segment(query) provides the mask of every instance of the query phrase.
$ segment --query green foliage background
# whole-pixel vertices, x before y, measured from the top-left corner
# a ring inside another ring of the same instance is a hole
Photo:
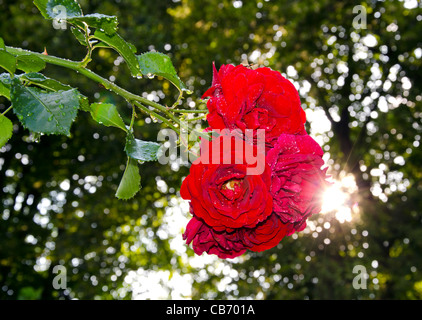
[[[171,245],[173,237],[181,237],[182,228],[178,235],[163,234],[167,220],[166,207],[177,207],[180,183],[189,170],[145,162],[140,169],[143,187],[134,199],[122,202],[114,197],[126,160],[123,150],[125,135],[123,131],[97,125],[87,113],[81,113],[72,127],[71,138],[60,136],[43,136],[38,143],[32,140],[28,131],[15,125],[15,134],[0,153],[0,299],[129,299],[137,297],[136,293],[150,290],[144,276],[136,292],[129,283],[134,273],[166,275],[155,285],[162,289],[160,298],[175,298],[179,289],[170,283],[177,276],[193,285],[186,298],[331,299],[422,299],[422,211],[421,150],[420,146],[422,109],[421,97],[422,7],[407,9],[402,1],[261,1],[193,0],[171,1],[80,1],[84,12],[118,15],[120,34],[138,48],[138,53],[155,49],[170,55],[181,79],[195,92],[183,101],[184,107],[203,103],[199,98],[210,85],[212,77],[212,63],[240,63],[257,49],[261,53],[254,62],[286,73],[289,66],[297,70],[289,75],[301,88],[310,86],[300,94],[306,112],[323,111],[332,130],[320,134],[326,151],[330,153],[330,172],[335,178],[352,173],[359,190],[352,198],[360,207],[352,222],[338,223],[334,212],[314,217],[315,232],[284,239],[278,247],[262,253],[249,253],[233,261],[211,261],[204,264],[192,263],[193,251],[179,252]],[[31,1],[0,0],[0,35],[8,45],[41,52],[46,48],[49,54],[80,61],[86,54],[69,30],[54,30],[50,21],[44,20]],[[179,93],[166,81],[133,78],[125,64],[119,64],[118,55],[108,50],[97,50],[89,68],[107,78],[114,77],[117,84],[139,94],[145,92],[160,98],[162,104],[172,105]],[[45,74],[79,89],[84,95],[117,104],[120,112],[129,123],[130,109],[124,101],[85,78],[71,71],[48,65]],[[139,115],[135,128],[137,137],[154,141],[161,125]],[[67,268],[67,290],[55,290],[52,285],[53,267],[60,264]],[[355,265],[364,265],[369,273],[368,288],[357,290],[352,287]],[[367,29],[355,29],[353,7],[361,4],[367,11]],[[362,39],[370,33],[376,40],[376,44],[366,45]],[[0,97],[0,113],[8,108],[10,102]],[[8,112],[8,117],[16,124],[15,116]],[[313,132],[312,122],[308,122],[308,131]],[[162,189],[162,179],[168,187]]]

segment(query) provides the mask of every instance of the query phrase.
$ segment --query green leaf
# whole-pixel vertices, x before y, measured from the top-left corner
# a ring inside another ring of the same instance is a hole
[[[4,68],[7,71],[11,74],[13,75],[16,70],[17,59],[11,54],[7,52],[6,51],[6,47],[3,39],[0,36],[0,67]]]
[[[5,97],[9,100],[10,100],[10,89],[4,85],[1,81],[0,84],[0,96],[4,96]]]
[[[13,133],[13,123],[7,118],[1,114],[0,115],[0,148],[4,146],[6,143],[11,137]]]
[[[78,2],[73,0],[34,0],[34,4],[40,11],[44,18],[49,19],[59,18],[63,19],[67,19],[73,17],[81,16],[83,14],[80,6]]]
[[[155,75],[160,76],[168,80],[172,83],[181,91],[188,91],[183,82],[179,78],[175,69],[171,61],[170,57],[162,53],[156,52],[148,52],[137,56],[142,74],[146,75],[148,78]]]
[[[27,81],[31,84],[38,85],[36,86],[52,91],[67,90],[74,89],[70,86],[62,83],[56,80],[46,77],[43,74],[39,73],[32,72],[20,75],[19,74],[19,78]]]
[[[21,70],[25,72],[37,72],[42,70],[46,67],[46,63],[40,58],[37,56],[33,54],[24,54],[26,55],[21,55],[17,57],[17,69]]]
[[[89,44],[86,41],[85,33],[80,30],[79,28],[75,27],[71,27],[71,31],[75,37],[82,45],[86,46]]]
[[[107,126],[111,126],[119,128],[125,131],[127,131],[125,124],[117,110],[115,105],[107,103],[93,103],[90,107],[91,115],[94,120],[101,124]]]
[[[14,74],[16,70],[16,68],[17,62],[16,57],[2,49],[0,49],[0,66],[11,74]]]
[[[9,73],[3,73],[1,74],[0,75],[0,96],[3,96],[10,100],[10,91],[11,83],[12,81]]]
[[[106,44],[118,52],[123,58],[126,62],[133,77],[142,76],[141,69],[140,71],[138,59],[133,51],[133,46],[124,40],[121,36],[116,33],[111,36],[102,31],[97,29],[94,34],[93,37],[97,39]]]
[[[14,78],[11,89],[11,98],[13,109],[21,123],[32,132],[50,134],[59,134],[70,135],[70,128],[72,123],[75,119],[78,111],[80,94],[76,89],[64,91],[60,90],[56,92],[46,92],[34,87],[26,87],[21,84],[19,80]]]
[[[127,164],[122,178],[116,193],[115,195],[118,199],[127,200],[135,196],[135,194],[139,191],[141,187],[140,183],[141,179],[138,166],[137,161],[131,158],[128,158]]]
[[[96,43],[95,42],[94,48],[113,48],[111,47],[107,44],[104,42],[100,41]],[[129,47],[133,53],[136,53],[137,50],[135,46],[132,44],[128,42],[126,42],[126,43]]]
[[[118,21],[116,16],[112,16],[95,13],[71,18],[66,20],[70,23],[75,24],[83,28],[83,22],[87,24],[90,28],[94,28],[103,30],[107,35],[113,35],[117,30],[118,25]]]
[[[158,161],[158,156],[157,154],[161,146],[160,144],[153,142],[148,141],[144,141],[137,139],[135,139],[131,133],[128,133],[126,141],[125,149],[126,153],[129,157],[137,160],[146,161]]]
[[[79,94],[79,102],[80,110],[87,112],[89,112],[91,111],[89,101],[87,97],[81,94]]]

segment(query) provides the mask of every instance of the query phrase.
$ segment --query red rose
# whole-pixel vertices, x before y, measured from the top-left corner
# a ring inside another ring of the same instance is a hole
[[[253,70],[244,66],[222,65],[218,73],[214,66],[214,74],[211,88],[204,93],[203,97],[210,97],[207,105],[209,112],[207,119],[210,126],[214,129],[233,129],[238,128],[242,130],[249,129],[266,129],[266,141],[271,141],[283,133],[302,134],[306,133],[304,127],[306,116],[301,106],[298,92],[292,83],[277,72],[265,67]]]
[[[223,145],[221,138],[210,141],[209,148],[201,148],[201,156],[205,163],[197,161],[191,165],[190,173],[183,181],[180,192],[182,199],[189,200],[193,214],[204,221],[207,225],[218,231],[225,230],[229,232],[236,228],[246,227],[251,228],[268,217],[272,210],[272,198],[270,192],[270,170],[263,159],[264,170],[262,174],[252,175],[247,172],[254,164],[247,163],[245,156],[235,150],[234,144],[225,151],[221,149]],[[217,160],[212,158],[213,152],[217,154]],[[208,142],[203,140],[202,144]]]
[[[254,228],[251,229],[245,228],[241,230],[243,243],[250,249],[248,250],[259,252],[270,249],[277,245],[284,237],[292,233],[292,225],[283,223],[277,215],[273,213],[264,221],[260,223]]]
[[[236,228],[230,232],[224,231],[218,231],[208,226],[194,215],[187,225],[183,238],[189,245],[193,240],[192,246],[195,253],[200,255],[204,252],[211,254],[215,254],[220,258],[224,259],[229,258],[234,258],[241,255],[246,252],[247,249],[242,241],[241,235]]]
[[[273,210],[281,219],[285,223],[292,223],[296,231],[300,231],[305,227],[306,219],[310,216],[319,212],[321,208],[321,194],[326,184],[326,169],[321,170],[321,166],[325,163],[322,159],[323,152],[320,146],[308,135],[301,135],[281,134],[273,148],[267,154],[267,162],[270,166],[272,179],[271,186],[271,193],[273,197]]]
[[[291,225],[283,223],[276,214],[273,214],[264,221],[259,223],[253,228],[244,228],[234,229],[230,231],[223,230],[217,231],[206,224],[194,215],[188,224],[185,232],[183,238],[189,245],[192,241],[192,246],[195,253],[200,255],[204,252],[211,254],[215,254],[220,258],[224,259],[229,258],[234,258],[245,253],[247,249],[258,252],[270,249],[278,244],[284,236],[286,236],[291,230]]]
[[[203,96],[210,98],[207,104],[209,111],[207,118],[212,131],[221,130],[220,137],[209,142],[202,140],[200,158],[191,165],[190,173],[183,182],[180,193],[183,199],[190,200],[190,211],[193,216],[187,227],[183,237],[189,245],[191,242],[195,253],[199,255],[205,252],[216,255],[221,258],[235,258],[248,250],[260,252],[274,247],[285,237],[304,228],[308,217],[321,211],[321,193],[326,183],[326,169],[321,171],[323,150],[304,130],[305,114],[301,107],[298,93],[292,84],[278,73],[268,68],[259,68],[254,70],[241,66],[223,65],[218,73],[215,68],[212,86]],[[260,128],[265,131],[265,141],[261,135]]]

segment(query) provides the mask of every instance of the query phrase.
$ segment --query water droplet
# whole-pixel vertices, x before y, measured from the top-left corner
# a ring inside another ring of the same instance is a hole
[[[62,116],[65,116],[67,114],[64,112],[62,112]]]
[[[61,103],[59,106],[59,109],[63,109],[64,107]]]
[[[38,143],[40,142],[40,139],[43,134],[39,133],[32,132],[30,135],[30,137],[29,137],[31,142]]]
[[[147,76],[147,78],[152,79],[156,76],[155,75],[151,73],[149,73],[145,76]]]
[[[21,120],[23,120],[23,116],[22,115],[18,115],[18,119]]]
[[[49,123],[50,122],[53,120],[53,116],[50,116],[48,119]]]
[[[30,112],[27,114],[27,117],[31,117],[33,114],[34,113]]]

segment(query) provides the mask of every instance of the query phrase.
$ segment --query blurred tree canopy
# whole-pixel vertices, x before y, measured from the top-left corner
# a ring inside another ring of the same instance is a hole
[[[352,220],[343,222],[336,218],[339,208],[312,218],[304,232],[285,239],[275,248],[261,253],[248,253],[231,261],[197,260],[190,248],[178,249],[184,225],[173,221],[177,231],[170,230],[173,215],[184,207],[177,195],[181,182],[189,169],[183,166],[144,164],[141,168],[142,190],[133,200],[121,201],[114,197],[125,164],[124,143],[125,135],[117,130],[98,126],[88,115],[81,114],[72,128],[72,137],[44,136],[37,143],[28,131],[16,126],[14,136],[0,152],[0,299],[125,299],[148,297],[152,285],[165,298],[185,297],[189,298],[320,299],[422,299],[422,174],[421,169],[422,96],[420,91],[422,54],[422,4],[415,1],[341,1],[235,0],[111,1],[79,1],[85,12],[118,15],[120,34],[141,52],[156,50],[170,55],[181,78],[195,92],[182,102],[187,107],[204,103],[199,98],[210,85],[212,78],[212,64],[239,63],[245,60],[283,72],[298,87],[308,119],[308,131],[315,136],[329,155],[328,163],[334,180],[352,176],[357,186],[348,199]],[[49,21],[44,20],[31,1],[0,0],[0,35],[7,45],[28,49],[74,60],[81,60],[86,53],[68,30],[55,30]],[[104,49],[96,52],[89,68],[132,92],[148,94],[169,105],[178,93],[165,81],[132,78],[128,70],[115,53]],[[130,117],[130,109],[124,101],[80,75],[60,67],[48,66],[45,74],[76,87],[86,96],[116,103],[124,116]],[[137,119],[138,137],[154,141],[161,125],[140,114]],[[366,289],[353,289],[353,268],[358,265],[365,267],[369,276]],[[65,265],[67,272],[67,290],[55,290],[52,285],[56,265]],[[178,287],[180,278],[193,286],[187,293]],[[8,108],[9,102],[0,97],[0,113]],[[366,13],[366,19],[357,19],[360,13]],[[159,280],[151,285],[153,274]],[[188,219],[190,214],[185,209],[182,213]],[[12,122],[18,122],[10,112]]]

